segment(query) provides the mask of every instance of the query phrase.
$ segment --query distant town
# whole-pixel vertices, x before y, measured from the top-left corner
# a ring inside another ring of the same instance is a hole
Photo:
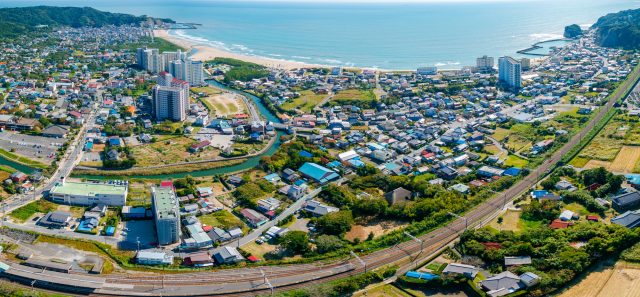
[[[2,209],[0,277],[31,286],[77,294],[166,296],[224,294],[252,295],[296,290],[315,297],[331,290],[349,296],[371,284],[393,277],[396,290],[473,290],[478,296],[543,296],[557,291],[610,252],[633,262],[640,223],[640,151],[637,142],[640,109],[638,51],[598,46],[595,28],[576,33],[546,55],[523,58],[481,56],[475,65],[452,71],[423,66],[413,71],[400,71],[312,66],[286,70],[223,57],[202,61],[193,59],[191,50],[156,37],[154,31],[180,26],[158,19],[102,27],[64,26],[0,40],[0,170]]]

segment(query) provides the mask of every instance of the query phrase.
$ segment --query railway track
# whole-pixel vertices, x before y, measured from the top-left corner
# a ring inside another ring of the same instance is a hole
[[[426,259],[455,240],[466,228],[482,226],[511,201],[535,185],[539,179],[549,173],[573,147],[581,144],[583,137],[600,122],[618,100],[627,96],[638,83],[638,70],[632,73],[631,79],[627,80],[622,87],[627,87],[632,84],[629,92],[620,96],[612,96],[604,107],[600,109],[582,130],[572,138],[546,161],[524,178],[508,189],[474,208],[461,217],[442,227],[420,237],[421,243],[414,241],[407,241],[386,249],[362,256],[365,266],[352,259],[325,265],[294,265],[275,268],[267,266],[256,268],[233,269],[216,272],[203,272],[158,276],[138,276],[124,275],[107,278],[107,283],[123,284],[128,283],[136,284],[137,291],[129,292],[116,292],[112,293],[96,292],[92,296],[139,295],[167,295],[155,288],[159,285],[180,288],[180,292],[173,291],[172,296],[196,295],[188,290],[190,286],[202,286],[214,284],[231,285],[241,282],[255,283],[250,289],[241,291],[209,292],[197,295],[203,296],[253,296],[270,292],[266,282],[260,283],[266,275],[276,290],[288,290],[308,286],[312,284],[326,282],[393,264],[400,264],[403,270],[410,268],[412,264]],[[338,267],[349,268],[342,271],[335,271]],[[264,276],[260,270],[264,271]]]

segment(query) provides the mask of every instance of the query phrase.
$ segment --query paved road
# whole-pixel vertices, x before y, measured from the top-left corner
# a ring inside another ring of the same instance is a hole
[[[179,295],[184,293],[208,295],[221,294],[237,296],[253,296],[257,293],[268,293],[269,285],[264,281],[267,277],[270,283],[277,287],[287,286],[286,289],[307,286],[311,283],[318,283],[344,277],[345,273],[354,274],[396,263],[400,265],[399,274],[413,267],[413,262],[418,263],[432,256],[456,239],[467,226],[472,227],[484,225],[503,208],[506,204],[531,188],[545,175],[557,165],[563,156],[579,143],[586,133],[594,128],[597,122],[601,120],[617,101],[627,94],[621,94],[610,99],[592,118],[584,128],[545,162],[526,177],[507,190],[469,211],[463,218],[459,218],[447,225],[420,237],[421,244],[416,241],[407,241],[390,248],[374,252],[362,257],[362,263],[353,259],[346,261],[336,261],[332,264],[320,263],[270,267],[233,269],[214,272],[197,272],[186,274],[172,274],[161,277],[136,275],[113,276],[106,282],[112,286],[99,289],[98,294],[122,295],[132,291],[150,295]],[[625,83],[626,87],[637,82],[639,75],[634,71],[631,81]],[[37,279],[56,281],[56,279],[41,274],[32,276]],[[124,291],[114,290],[113,285],[134,284],[129,287],[122,287]]]
[[[51,177],[43,181],[43,184],[30,193],[15,195],[6,200],[2,204],[2,209],[3,215],[32,201],[40,199],[43,193],[50,190],[58,181],[69,176],[75,166],[81,161],[83,153],[83,147],[84,141],[87,131],[95,125],[97,109],[93,109],[87,118],[86,122],[76,135],[76,138],[71,141],[65,153],[58,163],[58,167]],[[97,98],[102,98],[102,91],[97,92]]]
[[[322,190],[322,188],[317,188],[311,192],[296,201],[292,204],[286,209],[278,215],[275,219],[271,220],[266,223],[240,239],[226,244],[224,245],[227,246],[236,247],[245,245],[254,241],[270,228],[274,226],[281,221],[290,215],[301,209],[304,204],[308,201],[312,199],[319,194]]]

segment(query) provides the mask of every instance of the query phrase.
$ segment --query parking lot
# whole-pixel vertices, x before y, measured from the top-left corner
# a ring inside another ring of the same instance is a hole
[[[49,164],[53,159],[57,150],[64,143],[65,139],[60,139],[38,136],[27,135],[10,132],[0,132],[0,147],[8,151],[12,151],[17,154],[30,158],[35,159],[41,162]]]
[[[125,250],[136,250],[138,247],[137,241],[140,241],[140,249],[146,249],[154,247],[157,243],[157,237],[153,220],[137,220],[135,221],[127,221],[123,222],[124,227],[120,234],[121,240],[118,245],[118,248]]]
[[[199,141],[208,140],[211,142],[211,146],[217,148],[221,149],[229,147],[233,144],[233,135],[228,135],[220,134],[216,130],[208,129],[215,131],[215,134],[210,131],[203,132],[202,130],[197,134],[192,137]]]

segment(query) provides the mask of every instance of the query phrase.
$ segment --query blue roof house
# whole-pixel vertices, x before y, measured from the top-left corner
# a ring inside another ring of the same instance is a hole
[[[305,177],[312,179],[316,182],[321,183],[319,184],[324,184],[333,180],[339,178],[339,175],[335,172],[329,169],[314,163],[307,162],[302,165],[299,170]]]
[[[281,180],[280,176],[276,173],[271,173],[263,178],[271,183],[276,183],[280,181]]]
[[[311,158],[314,156],[311,153],[305,150],[303,150],[299,152],[299,156],[307,158]]]

